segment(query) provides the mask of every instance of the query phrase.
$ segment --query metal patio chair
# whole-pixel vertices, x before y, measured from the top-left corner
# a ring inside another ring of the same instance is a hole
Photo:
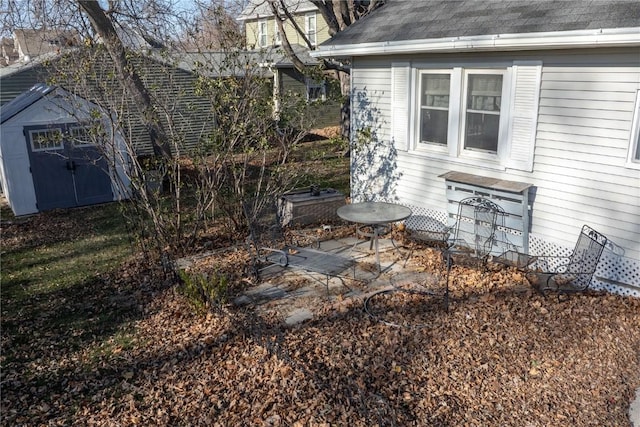
[[[251,257],[247,272],[256,280],[260,280],[262,274],[265,270],[277,267],[298,269],[308,272],[316,273],[326,276],[327,293],[329,290],[329,278],[334,277],[339,278],[344,286],[350,289],[343,279],[347,277],[347,271],[352,269],[353,273],[352,277],[355,279],[355,259],[343,255],[320,250],[320,243],[316,236],[308,239],[316,249],[307,246],[303,247],[294,238],[304,238],[304,235],[295,235],[283,225],[282,214],[283,205],[272,199],[253,199],[243,204],[244,213],[249,225],[249,235],[246,243]]]
[[[551,291],[562,293],[585,291],[589,286],[604,249],[609,243],[608,239],[603,235],[587,225],[583,225],[575,247],[569,256],[536,256],[533,262],[529,267],[527,278],[540,292]]]
[[[473,266],[486,269],[488,261],[492,255],[504,252],[504,249],[498,247],[499,226],[504,223],[505,213],[500,206],[490,200],[480,197],[470,197],[459,201],[458,211],[444,253],[447,271],[446,276],[446,291],[448,297],[449,284],[451,277],[451,270],[454,262],[459,263],[471,261]]]
[[[431,217],[416,217],[408,220],[408,238],[411,243],[422,244],[436,248],[442,251],[446,269],[446,278],[443,296],[445,300],[445,306],[448,306],[449,292],[449,285],[451,277],[451,270],[454,262],[471,262],[477,266],[485,266],[490,256],[504,252],[498,245],[499,226],[503,223],[505,215],[504,211],[500,206],[489,200],[481,197],[471,197],[460,200],[457,213],[453,218],[453,225],[448,226]],[[407,258],[411,257],[412,249]]]

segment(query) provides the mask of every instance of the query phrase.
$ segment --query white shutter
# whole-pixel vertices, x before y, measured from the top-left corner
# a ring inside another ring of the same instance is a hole
[[[542,67],[541,63],[514,63],[512,70],[512,97],[509,132],[509,152],[506,167],[530,172],[533,170],[534,150],[535,143]]]
[[[410,62],[402,63],[392,63],[391,74],[391,134],[392,140],[397,150],[407,151],[409,142],[409,121],[410,79]]]

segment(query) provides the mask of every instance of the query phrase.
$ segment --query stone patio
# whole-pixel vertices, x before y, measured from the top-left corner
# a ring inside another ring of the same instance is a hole
[[[325,275],[303,271],[297,269],[274,267],[263,275],[262,282],[234,300],[234,304],[239,305],[255,304],[259,310],[268,311],[277,316],[289,327],[313,319],[315,315],[323,313],[327,310],[340,310],[344,307],[360,304],[371,293],[394,286],[401,286],[406,283],[418,283],[426,281],[433,281],[433,274],[413,270],[409,263],[405,268],[405,261],[408,251],[405,247],[395,248],[390,239],[379,239],[380,262],[382,271],[378,274],[374,250],[370,250],[368,241],[351,237],[342,237],[321,242],[321,249],[332,253],[349,254],[357,260],[354,280],[352,270],[345,272],[345,277],[330,277],[328,281]]]

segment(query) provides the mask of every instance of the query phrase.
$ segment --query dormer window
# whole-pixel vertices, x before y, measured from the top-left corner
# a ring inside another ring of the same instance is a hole
[[[305,34],[312,46],[316,46],[317,42],[316,31],[317,33],[316,24],[316,12],[312,12],[305,15]]]

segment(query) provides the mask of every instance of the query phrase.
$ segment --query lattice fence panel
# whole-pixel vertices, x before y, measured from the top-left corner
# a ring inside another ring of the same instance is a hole
[[[448,215],[446,211],[439,211],[411,205],[405,205],[413,211],[411,217],[404,221],[408,229],[428,229],[430,224],[435,220],[446,226],[449,220]]]
[[[605,248],[593,278],[589,287],[595,290],[604,290],[613,293],[628,296],[640,297],[640,262],[621,255],[614,245],[614,248],[609,247]],[[540,255],[568,257],[574,249],[546,241],[535,236],[530,236],[529,241],[530,255]]]

